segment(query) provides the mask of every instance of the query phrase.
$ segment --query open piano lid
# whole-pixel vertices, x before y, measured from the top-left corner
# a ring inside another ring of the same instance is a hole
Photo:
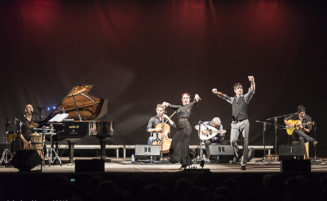
[[[61,103],[57,107],[57,109],[50,114],[47,119],[51,118],[58,113],[63,109],[67,113],[69,114],[69,118],[76,120],[78,120],[78,113],[76,107],[77,105],[82,120],[92,120],[99,119],[104,116],[107,112],[107,107],[108,101],[103,99],[92,96],[88,93],[93,87],[93,85],[76,85],[63,99]],[[75,107],[74,99],[75,99],[76,105]]]

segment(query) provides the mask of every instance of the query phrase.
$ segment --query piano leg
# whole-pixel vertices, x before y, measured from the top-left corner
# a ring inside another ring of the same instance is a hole
[[[74,152],[74,143],[72,143],[69,141],[68,140],[69,152],[69,163],[73,163],[74,161],[73,162]]]
[[[104,139],[100,137],[99,139],[100,141],[100,145],[101,151],[100,149],[101,155],[101,160],[103,160],[107,162],[111,162],[111,159],[107,159],[106,161],[105,157],[106,159],[106,154],[105,145],[106,147],[105,140]]]

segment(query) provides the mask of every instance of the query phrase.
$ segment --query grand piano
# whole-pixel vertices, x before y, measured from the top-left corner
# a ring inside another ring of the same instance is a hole
[[[102,117],[107,113],[107,108],[108,100],[92,96],[88,93],[93,87],[93,85],[77,85],[65,96],[60,104],[56,108],[56,110],[52,111],[42,123],[52,123],[55,129],[57,134],[52,138],[56,142],[65,140],[68,142],[69,150],[69,160],[71,164],[73,162],[74,150],[74,144],[82,138],[89,136],[93,136],[98,138],[100,143],[101,151],[101,159],[105,160],[105,139],[109,138],[113,136],[113,121],[106,121],[98,120]],[[61,122],[48,122],[59,113],[68,113],[68,118]]]

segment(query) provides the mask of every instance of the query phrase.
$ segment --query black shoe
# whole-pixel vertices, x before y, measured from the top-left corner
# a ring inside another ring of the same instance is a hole
[[[241,170],[246,170],[246,165],[242,165],[241,168]]]

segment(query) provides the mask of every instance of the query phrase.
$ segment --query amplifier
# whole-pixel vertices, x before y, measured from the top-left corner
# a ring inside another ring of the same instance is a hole
[[[294,159],[303,158],[305,151],[304,145],[280,145],[279,148],[279,158],[280,160],[289,159]]]
[[[222,155],[234,155],[232,146],[230,145],[209,145],[210,156],[215,155],[213,156]]]
[[[143,160],[147,160],[145,161],[152,160],[160,160],[160,146],[146,145],[135,145],[135,159],[136,161]]]
[[[215,144],[217,145],[209,145],[210,156],[209,159],[214,162],[221,163],[226,163],[232,160],[233,160],[234,154],[233,149],[231,145],[219,145]]]
[[[281,172],[311,172],[311,161],[309,160],[282,160],[280,167]]]

